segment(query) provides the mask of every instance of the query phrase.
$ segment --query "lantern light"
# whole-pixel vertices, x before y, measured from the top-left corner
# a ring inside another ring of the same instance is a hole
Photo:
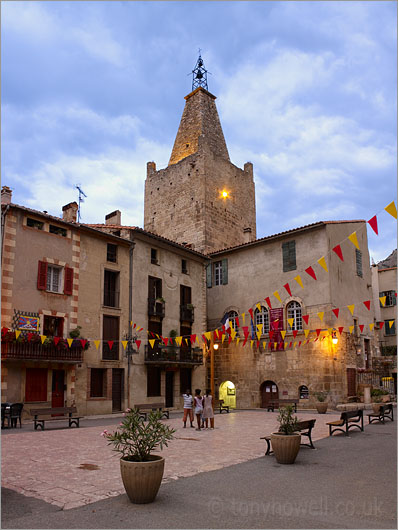
[[[213,344],[215,345],[213,346],[216,351],[219,347],[220,346],[216,343],[217,344]]]
[[[338,343],[338,339],[337,335],[335,331],[333,331],[332,336],[332,343],[335,345],[339,344]]]

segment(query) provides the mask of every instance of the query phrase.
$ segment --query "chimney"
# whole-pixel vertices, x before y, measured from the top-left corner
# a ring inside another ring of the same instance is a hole
[[[78,205],[76,202],[72,202],[62,207],[63,215],[63,220],[69,222],[76,222],[77,219]]]
[[[11,188],[7,187],[8,186],[3,186],[1,190],[1,204],[10,204],[11,202],[12,196],[12,192]]]
[[[118,210],[115,211],[105,216],[105,224],[108,225],[116,225],[120,226],[121,224],[121,212]]]
[[[251,227],[248,227],[243,229],[244,235],[244,243],[248,243],[252,241],[252,231]]]

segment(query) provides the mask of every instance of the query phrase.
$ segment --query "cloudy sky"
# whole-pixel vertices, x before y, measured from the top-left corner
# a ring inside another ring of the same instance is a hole
[[[82,222],[103,222],[105,214],[120,208],[124,224],[143,226],[144,185],[147,161],[155,160],[158,169],[167,166],[187,94],[191,91],[191,75],[200,48],[209,76],[209,91],[218,97],[216,102],[232,162],[241,167],[248,160],[254,164],[257,200],[257,236],[261,237],[321,220],[366,219],[378,214],[379,237],[368,229],[371,256],[378,262],[396,248],[396,223],[383,209],[396,197],[396,48],[397,3],[384,1],[326,2],[92,2],[2,2],[2,184],[13,188],[13,202],[61,216],[62,206],[78,197],[75,185],[80,185],[88,197],[82,207]]]

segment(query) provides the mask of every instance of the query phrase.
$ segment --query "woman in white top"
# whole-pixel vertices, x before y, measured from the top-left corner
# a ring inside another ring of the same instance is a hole
[[[184,406],[184,413],[183,418],[184,428],[186,428],[186,423],[188,415],[190,419],[190,425],[192,429],[194,427],[193,422],[194,418],[193,413],[193,398],[189,389],[187,389],[185,394],[183,394]]]
[[[203,412],[203,399],[200,394],[201,394],[201,390],[196,388],[195,392],[194,403],[195,409],[195,413],[197,420],[197,424],[198,426],[196,430],[200,431],[201,429],[201,416]]]
[[[214,419],[213,400],[212,396],[210,394],[210,389],[207,389],[206,392],[205,396],[203,396],[203,418],[205,422],[206,428],[208,428],[208,421],[210,418],[210,425],[213,430],[214,428]]]

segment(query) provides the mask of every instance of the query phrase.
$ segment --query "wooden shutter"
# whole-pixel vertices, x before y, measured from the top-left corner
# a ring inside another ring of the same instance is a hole
[[[296,256],[295,241],[290,241],[282,244],[283,264],[283,272],[287,272],[296,269]]]
[[[32,402],[47,401],[47,368],[26,368],[25,396],[25,402]]]
[[[347,371],[347,395],[350,396],[355,396],[356,394],[356,369],[354,368],[347,368],[346,373]]]
[[[207,288],[211,288],[212,286],[212,265],[211,263],[206,266],[206,282]]]
[[[361,277],[363,276],[362,261],[362,253],[360,250],[356,249],[355,248],[356,258],[356,263],[357,275]]]
[[[73,291],[73,269],[71,268],[65,267],[64,288],[64,294],[68,295],[72,295]]]
[[[46,290],[47,284],[47,274],[48,266],[47,262],[39,261],[38,264],[38,269],[37,288],[40,290]]]
[[[227,259],[223,259],[222,262],[222,284],[224,285],[228,284],[228,261]]]

